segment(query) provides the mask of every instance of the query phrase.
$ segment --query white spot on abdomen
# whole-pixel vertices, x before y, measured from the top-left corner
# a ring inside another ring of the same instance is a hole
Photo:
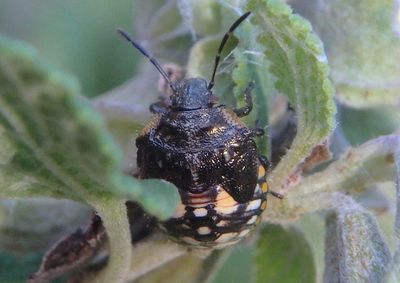
[[[203,227],[199,227],[197,230],[198,234],[203,235],[205,235],[211,233],[211,229],[209,227],[205,226]]]
[[[203,208],[198,208],[193,211],[193,212],[196,217],[203,217],[207,215],[207,209]]]
[[[246,209],[246,211],[249,211],[254,210],[259,208],[261,204],[261,200],[260,199],[256,199],[256,200],[251,201],[248,205]]]
[[[255,215],[251,217],[247,222],[248,225],[254,224],[256,221],[258,216],[256,215]]]

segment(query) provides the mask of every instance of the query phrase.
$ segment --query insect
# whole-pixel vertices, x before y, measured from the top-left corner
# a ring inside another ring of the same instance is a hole
[[[213,72],[209,84],[204,78],[189,78],[173,83],[158,62],[147,53],[144,49],[131,39],[127,33],[119,29],[118,32],[151,61],[169,85],[172,91],[169,101],[156,102],[150,106],[150,110],[154,115],[136,139],[137,153],[137,162],[139,169],[139,178],[160,178],[175,184],[179,190],[181,202],[172,218],[162,224],[162,228],[176,240],[197,248],[221,248],[238,242],[250,232],[260,220],[260,215],[267,205],[268,186],[266,180],[269,163],[266,157],[259,155],[254,138],[264,134],[262,129],[250,129],[239,118],[249,114],[253,107],[251,93],[255,83],[250,82],[244,92],[246,104],[243,108],[231,109],[217,103],[217,99],[212,90],[222,51],[230,35],[251,13],[247,12],[236,20],[222,39],[216,56]]]

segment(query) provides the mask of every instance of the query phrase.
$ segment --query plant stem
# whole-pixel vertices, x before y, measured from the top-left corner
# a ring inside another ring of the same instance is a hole
[[[96,274],[93,278],[88,278],[88,282],[105,283],[123,283],[129,270],[131,261],[131,239],[126,207],[126,200],[118,200],[113,198],[103,199],[96,198],[98,199],[92,199],[90,203],[95,209],[98,214],[101,218],[105,227],[109,241],[110,251],[108,262],[106,267]]]
[[[137,244],[133,247],[132,260],[130,269],[124,281],[130,282],[163,265],[187,253],[187,249],[171,241],[162,235],[157,234],[142,242]]]

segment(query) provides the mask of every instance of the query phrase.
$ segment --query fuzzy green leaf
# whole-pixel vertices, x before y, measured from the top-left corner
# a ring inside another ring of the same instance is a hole
[[[333,100],[333,89],[328,77],[328,67],[326,58],[320,41],[312,31],[309,23],[298,15],[294,15],[288,5],[276,0],[250,0],[247,8],[254,12],[253,21],[263,32],[259,40],[266,48],[265,56],[271,61],[271,72],[277,77],[276,88],[287,96],[291,105],[295,107],[298,117],[298,133],[289,151],[272,173],[270,177],[271,186],[276,190],[281,188],[299,163],[303,161],[314,147],[326,139],[334,127],[335,106]]]
[[[267,225],[263,229],[258,242],[258,246],[256,254],[256,274],[257,278],[256,282],[273,282],[298,283],[305,282],[303,283],[315,282],[316,272],[311,249],[303,234],[297,229],[292,227],[286,229],[277,225]]]
[[[234,51],[236,67],[232,73],[232,79],[235,84],[233,92],[238,102],[238,106],[244,105],[244,90],[251,81],[255,82],[255,87],[252,92],[253,102],[253,111],[243,120],[251,127],[255,127],[256,124],[265,130],[265,135],[257,141],[259,151],[264,155],[268,156],[270,152],[269,135],[269,120],[270,106],[274,91],[274,77],[269,71],[269,63],[264,56],[265,47],[256,40],[262,32],[257,26],[249,24],[244,24],[241,28],[236,31],[239,41],[238,45]]]
[[[304,15],[310,19],[325,45],[329,59],[332,72],[332,78],[338,91],[337,98],[342,102],[350,106],[358,108],[398,104],[400,100],[399,94],[400,88],[400,49],[398,5],[392,0],[383,0],[379,1],[371,0],[360,1],[356,0],[306,0],[295,1],[295,4]],[[317,7],[312,9],[309,7]]]
[[[134,142],[144,125],[151,118],[151,113],[148,106],[153,102],[157,101],[157,94],[158,96],[157,86],[154,82],[154,76],[156,71],[153,66],[148,66],[147,70],[141,70],[143,73],[128,81],[122,85],[103,94],[92,101],[92,105],[101,113],[105,120],[109,131],[118,143],[123,152],[123,157],[122,168],[124,172],[137,172],[136,154],[137,150]]]
[[[359,205],[349,198],[343,196],[341,199],[337,198],[336,201],[340,201],[333,213],[327,219],[327,223],[325,259],[325,267],[324,282],[382,282],[391,260],[390,252],[384,240],[374,216],[364,209]]]
[[[389,271],[386,275],[386,281],[392,283],[399,282],[400,278],[400,146],[394,154],[395,165],[396,171],[396,210],[394,230],[396,249],[393,256],[392,264],[390,267]]]
[[[23,196],[53,196],[78,200],[86,202],[94,196],[106,199],[115,196],[139,201],[148,212],[164,219],[170,216],[178,200],[178,196],[174,186],[165,182],[149,181],[149,185],[121,173],[122,154],[106,130],[101,117],[90,105],[86,99],[78,95],[78,89],[68,82],[64,76],[56,73],[39,62],[34,53],[21,45],[1,37],[0,44],[0,107],[1,143],[9,146],[0,149],[0,155],[5,157],[2,161],[0,173],[1,187],[0,196],[4,198]]]

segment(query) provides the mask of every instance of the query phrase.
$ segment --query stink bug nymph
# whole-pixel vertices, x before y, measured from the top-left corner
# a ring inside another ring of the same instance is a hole
[[[181,196],[181,202],[172,218],[161,225],[163,229],[176,240],[195,247],[221,248],[239,241],[250,232],[260,220],[260,215],[266,207],[266,197],[268,190],[266,179],[269,161],[258,153],[254,137],[264,134],[262,130],[248,128],[239,118],[249,114],[252,109],[251,91],[255,85],[251,82],[244,91],[246,106],[236,109],[230,109],[223,105],[216,104],[217,100],[212,91],[216,72],[222,50],[230,35],[251,13],[247,12],[235,21],[221,41],[215,60],[213,72],[209,84],[204,78],[194,78],[184,79],[173,83],[158,62],[147,53],[144,49],[131,39],[125,31],[117,31],[145,56],[149,59],[165,79],[172,91],[169,101],[161,101],[151,105],[150,110],[154,115],[136,139],[138,172],[139,178],[161,178],[175,184]]]

